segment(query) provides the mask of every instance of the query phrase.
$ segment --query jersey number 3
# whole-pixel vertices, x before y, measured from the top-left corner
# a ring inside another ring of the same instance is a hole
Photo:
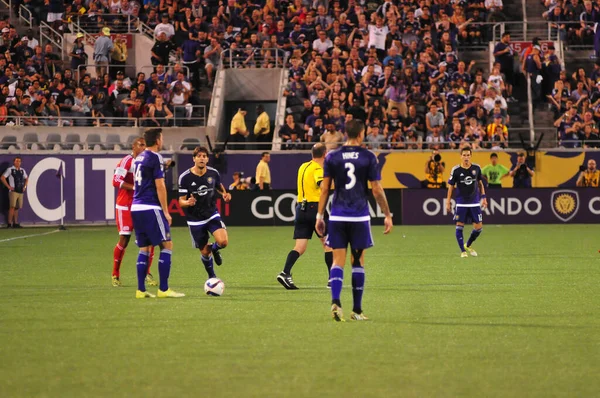
[[[345,184],[345,189],[347,190],[352,189],[355,185],[357,180],[355,174],[355,167],[353,163],[347,162],[344,165],[347,170],[347,175],[349,179],[349,182]]]

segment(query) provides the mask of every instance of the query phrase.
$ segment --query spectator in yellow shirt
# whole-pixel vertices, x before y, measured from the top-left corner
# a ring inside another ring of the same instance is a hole
[[[270,160],[270,156],[269,152],[263,152],[261,159],[258,164],[256,170],[256,183],[259,187],[260,190],[270,190],[271,186],[271,177],[269,165]]]
[[[248,135],[249,134],[245,123],[245,116],[247,112],[245,108],[241,107],[233,118],[231,122],[230,131],[230,142],[240,143],[245,142]],[[234,145],[234,149],[243,149],[243,145]]]
[[[256,107],[257,114],[258,116],[254,128],[254,132],[255,138],[257,142],[267,143],[272,142],[272,135],[270,131],[270,119],[268,114],[265,110],[264,106],[261,104]],[[258,149],[268,149],[268,145],[260,145]]]

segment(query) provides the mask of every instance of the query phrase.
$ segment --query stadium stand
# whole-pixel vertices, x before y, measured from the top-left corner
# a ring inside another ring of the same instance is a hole
[[[0,54],[1,88],[0,125],[78,127],[79,138],[61,133],[61,148],[113,149],[115,145],[129,145],[131,129],[148,126],[184,127],[205,125],[208,115],[205,110],[213,93],[217,69],[286,68],[290,78],[284,91],[287,102],[284,107],[300,127],[297,140],[306,143],[317,140],[330,125],[340,132],[349,118],[364,118],[368,124],[368,142],[375,141],[376,148],[393,149],[452,148],[468,142],[476,147],[500,149],[511,146],[513,126],[525,123],[526,94],[517,90],[510,96],[505,75],[487,66],[493,24],[504,19],[516,20],[519,1],[505,0],[505,8],[486,8],[484,1],[313,1],[264,1],[257,4],[245,0],[220,2],[192,0],[182,1],[118,2],[50,0],[48,4],[24,3],[11,11],[15,17],[0,19],[0,44],[6,51]],[[100,62],[85,55],[94,45],[95,37],[108,34],[118,51],[112,53],[106,73],[96,76],[96,67]],[[120,33],[150,37],[154,45],[145,51],[146,60],[130,65],[120,56],[128,52]],[[49,141],[48,149],[55,149],[56,136],[44,133],[38,136]],[[276,122],[274,142],[280,142],[281,116]],[[164,98],[164,105],[154,104],[157,97]],[[94,126],[105,130],[86,132]],[[441,125],[431,126],[432,117]],[[320,113],[311,116],[318,105]],[[113,128],[120,127],[117,138]],[[432,105],[438,108],[432,116]]]

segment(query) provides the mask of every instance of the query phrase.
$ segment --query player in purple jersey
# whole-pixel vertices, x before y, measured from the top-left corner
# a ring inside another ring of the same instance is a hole
[[[487,208],[487,202],[482,177],[481,168],[476,164],[471,164],[472,150],[469,146],[461,148],[461,164],[454,167],[451,172],[448,182],[448,191],[446,201],[446,209],[449,214],[451,211],[451,200],[454,190],[456,190],[456,208],[454,214],[454,219],[456,222],[456,237],[461,253],[461,257],[477,256],[477,252],[471,247],[474,241],[478,238],[482,231],[482,214],[481,210]],[[463,234],[464,224],[472,221],[473,229],[465,247]]]
[[[179,205],[186,210],[187,222],[194,247],[201,251],[201,259],[209,278],[215,278],[213,259],[219,265],[223,264],[220,250],[225,248],[228,243],[228,235],[224,224],[216,207],[217,194],[223,197],[224,202],[229,202],[231,197],[221,182],[220,174],[216,169],[207,166],[209,158],[209,151],[204,147],[196,147],[193,154],[194,166],[181,174],[179,178]],[[216,242],[208,244],[209,232],[214,236]]]
[[[364,123],[358,119],[346,123],[347,141],[342,147],[327,154],[324,165],[324,174],[315,228],[320,235],[325,232],[324,213],[332,181],[334,185],[334,193],[328,225],[328,234],[326,244],[333,249],[333,264],[330,274],[332,301],[331,311],[334,321],[344,321],[340,298],[343,282],[343,274],[348,244],[351,250],[353,300],[354,304],[351,319],[360,321],[369,319],[362,312],[362,298],[365,280],[364,265],[364,251],[374,245],[371,234],[368,198],[368,182],[371,182],[373,194],[385,216],[385,234],[391,232],[393,225],[390,211],[384,191],[380,183],[380,175],[376,155],[361,146],[364,136]]]
[[[158,298],[173,298],[184,297],[184,293],[178,293],[169,288],[168,282],[171,266],[172,244],[170,231],[171,217],[168,212],[167,201],[167,194],[164,177],[164,163],[162,157],[158,152],[163,148],[162,129],[150,129],[145,132],[146,149],[137,156],[134,163],[134,196],[131,208],[131,212],[136,238],[136,243],[140,249],[137,262],[138,289],[136,293],[136,298],[152,298],[157,297],[146,291],[145,284],[146,271],[151,248],[155,246],[160,246],[159,265],[159,289],[157,294]]]

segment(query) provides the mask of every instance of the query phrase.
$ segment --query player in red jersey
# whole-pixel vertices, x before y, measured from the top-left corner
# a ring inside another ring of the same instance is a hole
[[[130,209],[133,200],[134,188],[133,162],[140,153],[145,150],[146,146],[144,138],[140,137],[133,142],[132,147],[132,153],[124,157],[117,165],[113,178],[113,186],[118,189],[118,194],[116,202],[116,215],[117,225],[120,237],[118,242],[114,249],[114,256],[112,278],[112,285],[115,287],[121,287],[120,276],[120,265],[133,230],[133,224]],[[153,248],[149,258],[146,280],[147,285],[156,286],[157,283],[150,273],[150,268],[153,256]]]

